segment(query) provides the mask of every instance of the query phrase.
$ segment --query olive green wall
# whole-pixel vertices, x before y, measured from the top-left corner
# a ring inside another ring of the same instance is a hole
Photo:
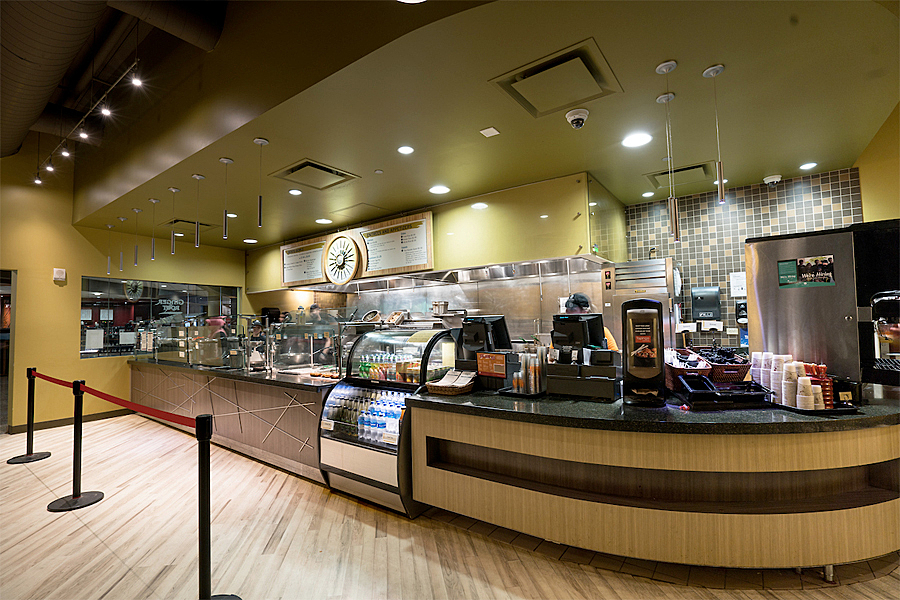
[[[592,176],[589,176],[589,202],[588,206],[591,230],[591,243],[592,253],[614,262],[624,262],[628,260],[626,222],[624,205],[610,192]]]
[[[859,170],[863,209],[863,217],[866,222],[900,218],[900,104],[898,104],[866,148],[854,164]]]
[[[9,422],[14,428],[26,422],[27,386],[26,367],[36,367],[40,372],[65,380],[84,379],[89,386],[123,398],[129,398],[130,378],[127,357],[80,359],[81,276],[106,277],[107,232],[72,226],[73,201],[71,165],[59,165],[56,173],[44,175],[44,186],[33,185],[36,150],[36,134],[30,134],[19,153],[0,160],[0,268],[15,271],[11,364]],[[134,235],[111,234],[114,257],[112,277],[244,287],[245,256],[243,251],[209,247],[194,248],[192,243],[179,243],[174,258],[169,253],[169,240],[157,240],[156,261],[149,261],[149,238],[139,238],[139,267],[132,267]],[[70,390],[38,380],[35,422],[53,421],[72,417],[72,394]],[[117,406],[86,395],[85,415],[118,410]],[[52,268],[66,268],[67,281],[61,285],[52,281]],[[117,271],[119,244],[124,246],[126,259],[124,272]],[[247,306],[247,298],[242,294],[241,307]]]
[[[442,270],[501,262],[522,261],[589,253],[588,197],[587,174],[581,173],[499,191],[430,208],[433,213],[433,230],[434,270]],[[246,282],[249,293],[281,289],[281,259],[279,246],[273,246],[248,252]],[[478,201],[489,205],[487,209],[477,210],[470,207]],[[621,234],[624,241],[624,213],[622,213]],[[546,213],[547,219],[539,218]]]

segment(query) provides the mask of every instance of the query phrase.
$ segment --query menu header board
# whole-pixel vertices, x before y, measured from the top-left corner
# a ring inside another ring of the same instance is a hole
[[[325,283],[324,252],[333,238],[340,236],[351,237],[356,243],[360,252],[361,263],[357,278],[363,278],[433,269],[432,226],[432,213],[429,211],[340,232],[330,235],[281,246],[282,270],[282,286],[289,287]]]

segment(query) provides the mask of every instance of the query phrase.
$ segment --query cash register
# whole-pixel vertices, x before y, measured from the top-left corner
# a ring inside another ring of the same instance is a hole
[[[608,349],[605,337],[602,314],[597,313],[559,314],[553,316],[553,322],[551,362],[548,366],[548,393],[555,395],[577,396],[601,402],[613,402],[621,396],[620,375],[621,359],[619,353]]]

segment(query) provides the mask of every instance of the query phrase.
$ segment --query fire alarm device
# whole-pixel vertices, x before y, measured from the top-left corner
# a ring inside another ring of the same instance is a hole
[[[59,268],[53,268],[53,282],[66,282],[66,270]]]

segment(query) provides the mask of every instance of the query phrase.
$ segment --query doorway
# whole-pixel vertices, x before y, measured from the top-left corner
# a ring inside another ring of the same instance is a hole
[[[11,329],[13,309],[12,302],[12,271],[6,270],[0,270],[0,434],[7,433],[8,429],[9,385],[9,370],[12,350],[10,333]]]

